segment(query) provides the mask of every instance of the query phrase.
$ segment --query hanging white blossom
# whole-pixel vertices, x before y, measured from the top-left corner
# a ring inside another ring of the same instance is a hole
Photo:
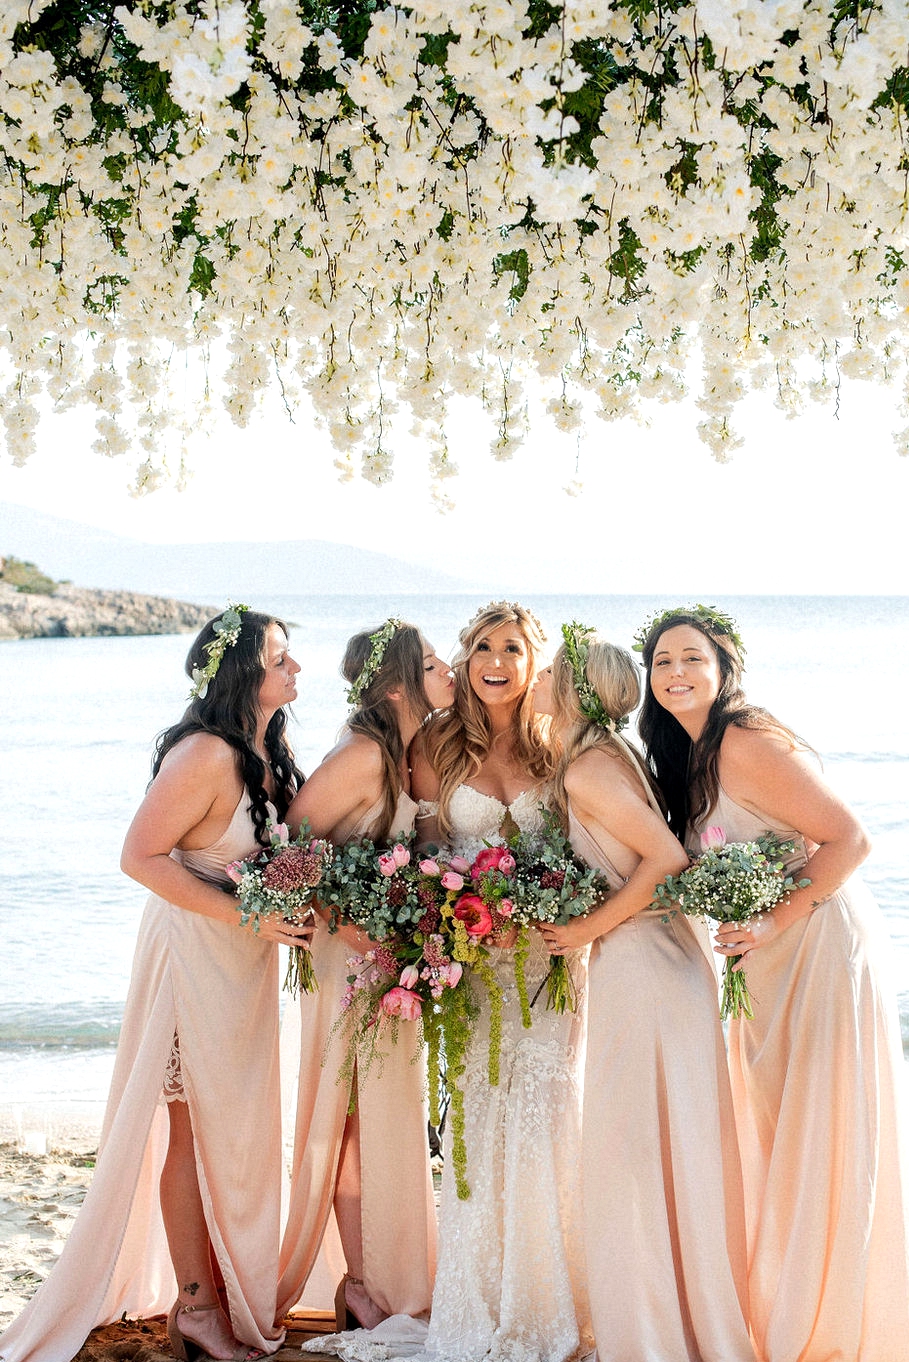
[[[273,384],[290,410],[304,403],[329,430],[344,477],[356,468],[377,483],[390,477],[395,431],[417,431],[437,481],[452,474],[445,420],[453,397],[475,397],[494,418],[493,455],[508,458],[527,432],[529,393],[541,390],[556,429],[574,433],[592,412],[617,420],[649,402],[678,400],[697,357],[701,437],[720,460],[740,444],[734,410],[751,389],[768,388],[788,414],[810,401],[837,401],[841,375],[907,385],[909,10],[903,0],[475,0],[347,5],[340,18],[317,0],[140,0],[126,7],[80,0],[7,0],[0,21],[0,411],[12,460],[22,462],[35,447],[38,405],[94,407],[100,452],[135,454],[143,490],[166,481],[162,432],[172,428],[181,444],[221,383],[230,415],[242,426]]]

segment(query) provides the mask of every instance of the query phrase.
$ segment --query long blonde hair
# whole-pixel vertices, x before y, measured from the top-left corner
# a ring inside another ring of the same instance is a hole
[[[640,778],[650,805],[662,813],[662,806],[657,788],[640,755],[615,729],[591,720],[582,710],[571,663],[563,644],[558,650],[552,664],[552,722],[551,736],[557,764],[548,787],[551,802],[566,827],[568,802],[564,782],[567,769],[585,751],[594,748],[610,753],[624,762]],[[641,694],[639,667],[628,651],[595,633],[587,636],[585,676],[614,726],[637,708]]]
[[[552,762],[545,736],[547,724],[535,713],[531,683],[537,672],[545,646],[545,636],[537,619],[518,603],[494,602],[479,611],[459,635],[459,649],[451,664],[455,681],[454,694],[450,709],[431,716],[425,729],[425,752],[439,780],[439,828],[444,835],[451,835],[449,813],[451,797],[460,784],[478,773],[491,748],[493,735],[486,706],[469,685],[467,664],[480,642],[502,624],[514,624],[520,633],[528,650],[528,684],[512,718],[513,755],[536,781],[542,781],[552,773]]]

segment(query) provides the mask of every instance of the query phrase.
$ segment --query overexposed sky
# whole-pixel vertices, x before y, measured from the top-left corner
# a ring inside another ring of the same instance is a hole
[[[512,592],[529,591],[818,594],[909,594],[909,557],[905,550],[909,487],[909,461],[895,454],[890,433],[902,425],[893,393],[867,384],[845,385],[839,419],[824,407],[787,421],[765,397],[751,397],[734,419],[746,442],[726,465],[718,465],[694,433],[699,414],[692,403],[652,408],[650,424],[592,422],[579,439],[559,434],[542,413],[524,447],[506,464],[489,456],[491,428],[479,409],[465,408],[449,430],[452,455],[462,471],[447,484],[456,509],[440,514],[429,500],[426,460],[407,434],[406,414],[389,444],[397,450],[395,480],[379,490],[361,481],[340,484],[327,436],[299,419],[292,425],[276,399],[242,431],[225,417],[194,438],[192,482],[184,493],[166,490],[137,499],[129,496],[130,466],[91,453],[92,422],[75,415],[47,418],[39,431],[40,452],[21,470],[0,461],[0,501],[16,502],[135,539],[157,542],[327,539],[384,552]],[[563,490],[579,481],[577,496]]]

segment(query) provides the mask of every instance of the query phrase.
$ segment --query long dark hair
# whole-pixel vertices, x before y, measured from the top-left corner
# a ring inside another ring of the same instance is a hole
[[[638,720],[638,728],[648,760],[667,804],[671,829],[683,841],[687,827],[702,818],[715,804],[719,789],[718,758],[723,735],[730,724],[745,728],[771,730],[787,736],[797,748],[809,746],[768,711],[748,703],[742,687],[743,661],[741,652],[728,631],[713,628],[709,619],[682,609],[662,614],[645,637],[642,654],[646,677],[644,697]],[[653,659],[659,639],[668,630],[681,625],[688,625],[704,636],[717,658],[720,672],[720,687],[698,741],[693,742],[679,721],[664,708],[654,696],[651,681]]]
[[[265,787],[266,765],[253,747],[259,717],[258,695],[265,673],[267,628],[276,623],[287,636],[287,624],[272,616],[252,611],[242,613],[238,642],[225,648],[216,674],[209,682],[205,696],[194,696],[180,721],[157,736],[151,776],[155,779],[167,754],[181,739],[195,732],[210,732],[228,743],[236,751],[238,770],[250,798],[249,807],[259,844],[268,845],[265,827],[269,816],[267,791]],[[304,779],[285,736],[287,716],[283,708],[277,710],[268,723],[264,740],[275,787],[274,805],[281,820],[292,799]],[[219,616],[209,621],[193,642],[185,663],[186,674],[192,677],[194,669],[202,670],[210,657],[205,648],[217,637],[213,627]]]
[[[425,645],[421,633],[413,624],[401,622],[385,648],[381,664],[347,721],[348,728],[373,740],[381,752],[384,770],[383,786],[384,804],[375,839],[380,842],[396,831],[392,826],[399,796],[403,787],[401,772],[404,749],[396,709],[388,694],[395,690],[402,691],[406,704],[420,723],[430,713],[432,708],[425,692],[423,658]],[[349,640],[341,664],[342,675],[352,685],[358,680],[372,652],[373,636],[369,629],[357,633]]]

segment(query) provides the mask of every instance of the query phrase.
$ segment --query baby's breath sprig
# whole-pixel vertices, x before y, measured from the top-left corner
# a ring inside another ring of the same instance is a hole
[[[580,708],[586,719],[618,734],[627,725],[628,719],[625,715],[616,720],[608,714],[600,698],[587,677],[586,668],[589,649],[589,640],[596,631],[591,627],[573,621],[561,626],[566,656],[572,669],[574,684]]]
[[[654,614],[647,618],[635,634],[632,647],[635,652],[642,652],[651,632],[676,615],[688,615],[697,619],[717,633],[728,637],[738,652],[743,659],[746,651],[735,620],[731,616],[715,607],[698,603],[693,605],[677,606]]]
[[[347,701],[352,706],[358,705],[363,694],[368,688],[382,666],[387,648],[397,632],[402,626],[402,621],[395,617],[389,617],[379,629],[370,635],[371,651],[359,675],[349,688],[347,694]]]
[[[236,645],[242,625],[242,614],[249,610],[249,606],[241,603],[235,604],[231,602],[226,611],[211,625],[216,637],[204,647],[209,659],[203,668],[193,668],[192,675],[193,683],[189,699],[205,697],[209,684],[216,674],[227,648]]]

